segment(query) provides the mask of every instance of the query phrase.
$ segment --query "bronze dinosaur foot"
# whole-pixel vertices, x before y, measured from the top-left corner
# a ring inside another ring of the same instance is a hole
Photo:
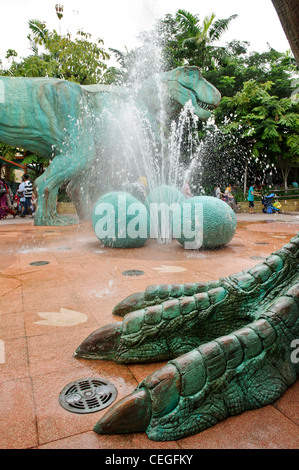
[[[101,434],[116,434],[143,431],[153,440],[174,440],[199,432],[230,416],[271,403],[279,398],[289,386],[294,383],[299,372],[299,364],[292,360],[292,341],[299,336],[299,236],[255,267],[213,283],[164,286],[150,286],[144,293],[131,296],[120,303],[115,312],[134,310],[124,316],[123,321],[100,329],[88,337],[75,352],[76,357],[96,359],[109,359],[124,363],[169,360],[168,364],[152,374],[139,384],[133,393],[116,403],[95,426],[94,431]]]

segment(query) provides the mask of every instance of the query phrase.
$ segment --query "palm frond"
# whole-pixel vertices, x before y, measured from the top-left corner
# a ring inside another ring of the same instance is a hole
[[[196,45],[198,41],[198,38],[196,37],[190,37],[192,38],[187,38],[182,42],[182,46],[185,47],[186,45],[186,47],[194,45]]]
[[[124,68],[125,67],[127,55],[128,55],[128,51],[125,53],[117,49],[111,48],[109,48],[109,52],[110,50],[116,57],[117,62],[121,64]]]
[[[213,13],[209,16],[206,16],[203,21],[203,28],[202,33],[206,36],[216,16],[215,13]]]
[[[46,37],[49,31],[48,30],[45,23],[38,20],[36,20],[32,19],[34,20],[29,20],[28,24],[30,29],[36,38],[38,38],[44,40]]]
[[[183,9],[181,9],[177,11],[176,16],[177,21],[184,27],[188,30],[191,31],[193,35],[197,34],[199,30],[199,19],[198,15],[194,15],[187,11]]]
[[[227,30],[229,25],[231,21],[237,18],[238,16],[237,14],[233,14],[235,15],[231,15],[229,18],[216,20],[212,28],[210,28],[210,41],[212,42],[216,40],[219,40],[223,33]]]

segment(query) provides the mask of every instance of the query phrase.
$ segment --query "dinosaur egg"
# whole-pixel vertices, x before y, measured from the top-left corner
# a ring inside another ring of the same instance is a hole
[[[145,205],[128,193],[122,192],[111,192],[102,196],[96,204],[93,211],[92,220],[93,227],[96,237],[106,246],[120,248],[134,248],[142,246],[147,241],[149,232],[149,221],[148,212]]]
[[[235,214],[229,205],[225,202],[217,198],[210,196],[197,196],[186,200],[174,211],[173,220],[173,232],[174,236],[185,248],[196,249],[202,248],[206,249],[211,248],[216,248],[228,244],[234,236],[237,224],[237,219]]]
[[[158,204],[165,203],[170,206],[173,203],[180,203],[184,201],[185,197],[181,191],[174,187],[166,185],[162,185],[157,187],[150,192],[146,199],[145,203],[148,208],[150,208],[150,204],[156,203]]]

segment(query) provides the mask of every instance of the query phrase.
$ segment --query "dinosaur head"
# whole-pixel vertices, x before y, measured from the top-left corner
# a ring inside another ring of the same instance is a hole
[[[212,110],[219,106],[221,97],[220,91],[202,77],[199,67],[193,66],[186,66],[184,67],[180,67],[163,74],[163,81],[166,85],[169,96],[182,106],[184,106],[190,99],[197,115],[201,121],[207,120],[210,116]]]

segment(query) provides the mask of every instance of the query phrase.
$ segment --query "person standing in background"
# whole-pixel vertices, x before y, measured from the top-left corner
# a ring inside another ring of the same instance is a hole
[[[256,195],[260,196],[260,193],[256,192],[255,189],[255,183],[253,183],[250,187],[248,192],[248,196],[247,199],[249,203],[249,213],[252,214],[254,213],[254,196]]]
[[[217,199],[221,199],[221,195],[223,195],[222,191],[221,193],[220,185],[218,184],[217,184],[214,189],[214,197],[219,198]]]
[[[31,202],[33,190],[33,185],[29,178],[27,174],[24,174],[23,176],[25,184],[25,189],[24,193],[25,197],[25,210],[23,215],[25,215],[31,213],[31,206],[32,202]]]
[[[18,193],[20,196],[21,209],[21,213],[20,217],[24,218],[26,214],[29,213],[31,206],[31,201],[33,190],[33,186],[27,174],[24,174],[22,178],[22,183],[20,184],[18,189]]]
[[[12,209],[11,201],[10,197],[11,191],[9,186],[5,181],[4,179],[0,178],[0,219],[4,218],[8,215],[6,214],[11,214],[15,218],[17,212]]]
[[[25,210],[25,182],[23,177],[22,176],[22,181],[19,186],[17,192],[17,193],[19,197],[20,207],[20,213],[21,211],[20,217],[25,217],[25,215],[23,215]]]

